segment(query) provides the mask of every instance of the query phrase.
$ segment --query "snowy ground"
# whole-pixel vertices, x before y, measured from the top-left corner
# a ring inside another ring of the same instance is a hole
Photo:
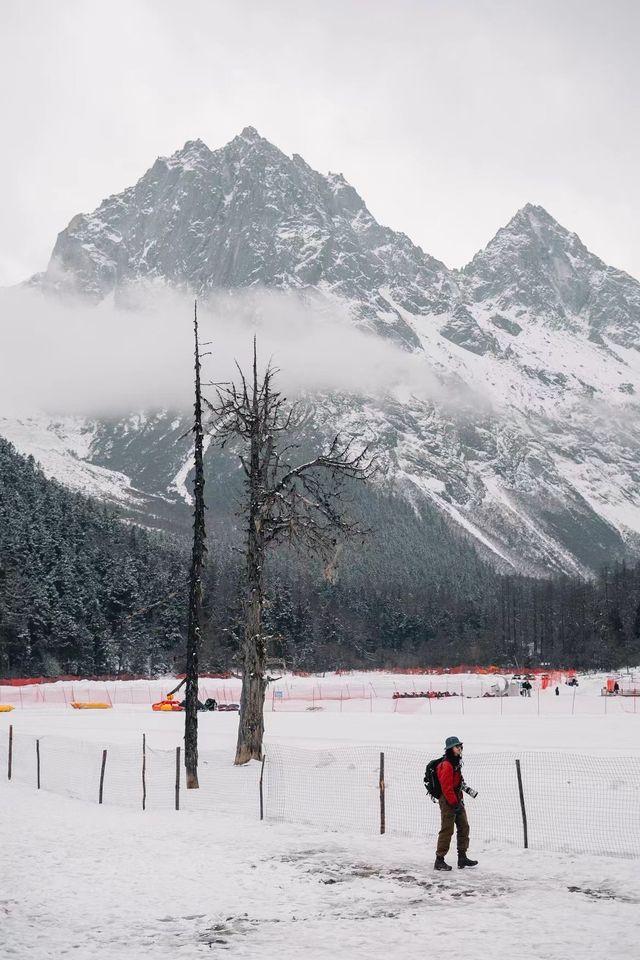
[[[252,958],[363,958],[444,956],[453,949],[461,957],[554,959],[637,958],[640,944],[640,872],[638,860],[550,853],[476,842],[470,852],[480,860],[479,868],[443,875],[432,872],[434,838],[415,839],[323,830],[311,826],[257,821],[249,807],[232,797],[213,814],[210,810],[135,810],[68,799],[5,777],[0,776],[0,956],[18,960],[55,960],[65,957],[135,960],[162,956]],[[640,756],[640,716],[629,702],[609,701],[606,715],[595,684],[590,696],[582,685],[585,710],[571,714],[547,691],[532,700],[514,699],[501,715],[493,700],[466,700],[464,716],[458,703],[440,701],[413,715],[313,711],[268,713],[266,744],[309,747],[373,745],[380,748],[401,746],[433,753],[450,732],[462,737],[469,754],[518,748],[633,757]],[[155,714],[142,705],[116,705],[112,711],[75,711],[68,707],[42,704],[0,715],[0,745],[11,722],[17,737],[65,738],[101,746],[117,744],[124,750],[139,744],[143,730],[152,748],[170,748],[181,743],[183,716]],[[200,716],[201,749],[232,757],[237,715],[208,714]],[[480,797],[472,809],[472,826],[481,822],[483,807]],[[615,810],[608,807],[602,811],[603,829]],[[253,787],[256,771],[246,771]]]
[[[432,872],[432,842],[418,844],[401,839],[348,837],[302,828],[193,814],[176,820],[176,815],[101,808],[20,787],[9,790],[4,782],[0,788],[3,816],[0,830],[3,860],[0,914],[4,956],[13,960],[50,960],[67,957],[131,960],[169,955],[190,958],[218,955],[241,958],[376,958],[388,957],[423,958],[426,951],[446,957],[454,945],[456,956],[558,960],[601,957],[638,958],[640,881],[637,861],[558,856],[511,849],[473,849],[481,862],[475,870],[455,871],[446,876]]]

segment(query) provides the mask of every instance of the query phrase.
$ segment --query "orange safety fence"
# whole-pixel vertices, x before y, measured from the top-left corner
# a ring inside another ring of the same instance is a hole
[[[130,683],[113,682],[108,684],[87,682],[17,686],[0,684],[0,701],[10,703],[16,706],[59,705],[70,705],[74,702],[99,703],[106,702],[112,705],[148,705],[163,699],[175,683],[170,681],[162,685],[139,681]],[[211,697],[220,703],[238,701],[239,684],[232,688],[225,685],[214,685],[200,679],[199,696],[203,699]]]
[[[411,676],[437,676],[445,678],[450,675],[469,674],[481,676],[501,674],[510,675],[519,671],[514,667],[501,667],[494,665],[484,666],[460,664],[452,667],[388,667],[365,671],[373,676],[377,675],[392,674]],[[90,681],[95,682],[138,681],[157,682],[158,678],[146,675],[122,674],[88,675],[67,675],[0,678],[0,686],[25,686],[57,683],[61,681],[72,682]],[[354,670],[339,670],[320,672],[291,671],[291,677],[324,679],[326,672],[338,676],[362,675],[362,671]],[[548,674],[555,677],[563,676],[570,677],[575,676],[576,670],[570,668],[552,671],[542,667],[523,668],[520,672],[535,676]],[[214,673],[208,672],[199,674],[201,679],[231,679],[234,675],[228,671]],[[176,673],[175,678],[179,680],[185,677],[185,673]]]
[[[68,675],[42,676],[15,678],[0,678],[0,686],[25,686],[57,683],[58,682],[105,682],[128,681],[138,681],[157,682],[156,678],[147,675],[125,674],[115,674],[111,675]],[[201,673],[200,677],[206,679],[229,679],[233,676],[229,671],[219,673]],[[177,673],[174,677],[179,680],[184,679],[185,674]]]

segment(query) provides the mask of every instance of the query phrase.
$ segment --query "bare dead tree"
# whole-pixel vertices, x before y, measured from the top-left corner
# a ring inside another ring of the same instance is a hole
[[[235,764],[243,764],[252,759],[261,759],[264,728],[263,710],[267,686],[267,638],[263,630],[265,558],[269,548],[285,541],[308,550],[335,565],[340,539],[363,532],[344,510],[343,487],[346,480],[367,480],[375,469],[366,447],[356,451],[353,440],[335,436],[324,453],[295,466],[290,462],[297,444],[286,441],[300,424],[300,414],[273,386],[276,370],[269,364],[262,378],[258,377],[256,347],[254,340],[252,379],[250,384],[239,367],[239,383],[217,387],[217,402],[208,405],[213,417],[216,441],[223,446],[232,441],[239,441],[246,488],[246,554],[244,610],[244,629],[240,641],[240,669],[242,681],[238,737]]]
[[[198,788],[198,660],[201,641],[202,613],[202,570],[206,548],[203,455],[203,438],[201,382],[200,377],[201,365],[196,302],[194,306],[195,383],[194,423],[191,431],[194,435],[194,511],[192,556],[189,579],[189,598],[185,688],[185,761],[187,789]]]

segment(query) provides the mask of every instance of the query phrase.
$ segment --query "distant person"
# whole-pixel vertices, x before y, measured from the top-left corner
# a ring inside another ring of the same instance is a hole
[[[437,775],[442,791],[439,801],[441,816],[441,828],[438,836],[434,870],[451,871],[451,867],[444,859],[449,849],[455,825],[457,836],[458,868],[473,867],[479,862],[466,857],[469,844],[469,825],[462,797],[464,783],[461,772],[463,744],[455,735],[446,738],[444,758],[437,768]]]
[[[522,692],[525,697],[531,697],[531,692],[532,686],[529,680],[525,680],[522,684]]]
[[[620,687],[618,681],[615,681],[613,689],[614,696],[615,695],[619,694],[620,690]]]
[[[557,685],[555,688],[555,695],[558,696],[559,696],[559,688]]]

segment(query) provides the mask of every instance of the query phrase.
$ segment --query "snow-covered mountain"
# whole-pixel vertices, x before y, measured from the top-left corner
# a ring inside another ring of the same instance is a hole
[[[511,311],[532,323],[540,323],[552,329],[567,330],[597,342],[604,336],[614,343],[626,347],[640,348],[640,284],[626,273],[608,266],[587,250],[577,235],[564,229],[541,207],[527,204],[462,271],[460,282],[466,298],[500,314]]]
[[[50,294],[79,294],[97,301],[109,296],[126,303],[132,291],[149,283],[181,287],[204,297],[218,290],[255,286],[299,290],[321,302],[345,309],[356,324],[416,355],[441,388],[430,401],[397,392],[383,400],[362,396],[323,398],[317,422],[359,431],[379,446],[389,482],[417,506],[425,499],[499,565],[520,570],[586,573],[618,556],[637,553],[640,542],[640,433],[637,397],[640,386],[640,284],[624,272],[608,267],[539,206],[526,205],[463,270],[454,272],[413,244],[406,236],[377,224],[357,192],[338,174],[320,175],[298,156],[288,157],[249,127],[223,148],[212,152],[202,141],[191,141],[170,158],[159,158],[136,185],[104,201],[94,213],[76,216],[58,238],[47,270],[29,281]],[[85,424],[86,445],[69,444],[69,457],[81,468],[116,471],[121,495],[144,497],[184,500],[188,451],[175,442],[184,424],[172,414],[132,416]],[[24,452],[36,452],[45,469],[67,481],[58,459],[48,466],[41,422],[31,437],[28,424],[0,419],[0,430]],[[61,427],[51,448],[59,451]]]
[[[450,272],[438,261],[426,255],[405,236],[378,225],[355,190],[338,174],[321,175],[312,170],[299,155],[289,158],[250,127],[223,148],[213,152],[200,140],[190,141],[170,158],[159,158],[135,186],[103,202],[93,214],[76,216],[59,236],[46,273],[38,279],[49,289],[79,291],[99,300],[112,291],[125,297],[128,286],[141,280],[165,282],[203,295],[212,290],[259,284],[277,288],[318,287],[350,302],[356,319],[367,320],[377,332],[394,337],[415,348],[420,344],[414,332],[381,292],[386,286],[400,305],[411,312],[428,312],[447,302],[452,285]]]

